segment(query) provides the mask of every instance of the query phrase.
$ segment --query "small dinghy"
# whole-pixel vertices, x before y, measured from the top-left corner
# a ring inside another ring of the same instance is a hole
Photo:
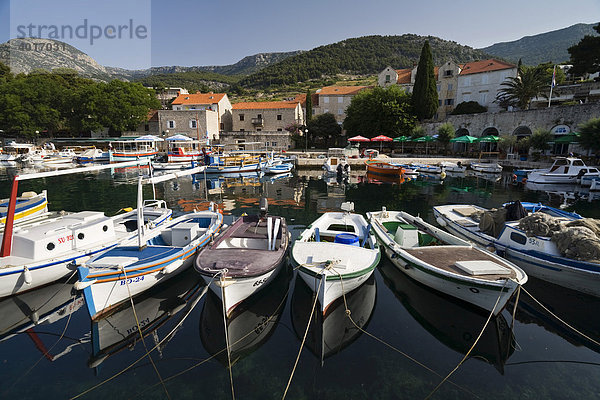
[[[34,192],[23,192],[22,195],[16,198],[16,206],[14,214],[14,219],[15,223],[39,218],[40,216],[48,213],[47,191],[45,190],[38,194]],[[6,221],[9,203],[9,199],[0,200],[0,231],[4,229],[4,225]]]
[[[461,161],[455,162],[457,163],[446,161],[440,162],[440,166],[447,172],[465,172],[466,170],[466,166],[462,165]]]
[[[517,288],[527,282],[527,275],[517,266],[491,253],[473,246],[471,244],[425,222],[421,218],[412,216],[406,212],[388,211],[384,207],[383,211],[366,213],[379,240],[385,248],[385,252],[396,267],[415,280],[434,289],[472,304],[496,315],[502,310]]]
[[[497,163],[471,163],[470,168],[471,166],[471,169],[478,172],[489,173],[501,173],[503,169],[503,167]]]
[[[83,291],[90,317],[94,319],[124,301],[170,278],[191,265],[198,250],[209,242],[220,230],[223,219],[222,214],[214,210],[214,205],[211,204],[210,210],[185,214],[149,231],[138,233],[138,243],[128,242],[115,247],[91,259],[78,269],[79,281],[75,283],[75,288]]]
[[[358,287],[369,278],[380,259],[380,250],[370,226],[362,215],[352,213],[355,204],[347,202],[342,204],[342,212],[329,212],[324,214],[311,224],[293,244],[292,253],[293,266],[298,267],[299,274],[313,292],[317,293],[321,308],[322,314],[326,314],[328,306],[336,299]]]
[[[404,169],[398,165],[385,162],[370,160],[366,160],[365,162],[367,173],[375,174],[387,177],[400,177],[404,174]]]
[[[277,174],[290,173],[293,168],[293,164],[289,163],[283,163],[279,164],[268,164],[262,167],[262,171],[266,174]]]
[[[195,267],[213,291],[222,300],[228,317],[238,304],[270,283],[281,267],[289,245],[289,232],[284,218],[275,216],[267,216],[268,206],[264,197],[261,201],[261,215],[243,216],[238,219],[213,243],[200,252],[196,260]]]

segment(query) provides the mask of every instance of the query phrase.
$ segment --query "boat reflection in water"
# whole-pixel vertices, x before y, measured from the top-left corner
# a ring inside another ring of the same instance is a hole
[[[600,308],[600,298],[592,296],[530,277],[525,289],[534,297],[553,313],[582,333],[597,341],[600,336],[600,316],[597,312]],[[525,324],[535,324],[563,338],[575,346],[584,346],[600,354],[600,346],[584,337],[566,326],[546,311],[526,293],[521,293],[516,315],[517,320]]]
[[[361,334],[361,330],[355,326],[346,314],[343,297],[339,297],[330,305],[325,315],[315,310],[306,340],[306,345],[312,353],[320,359],[322,364],[325,359],[340,352],[355,341]],[[362,285],[346,295],[346,301],[353,320],[362,329],[366,329],[374,310],[376,301],[376,281],[373,273]],[[314,302],[314,293],[302,279],[297,279],[291,303],[292,324],[299,340],[303,339]]]
[[[27,333],[37,345],[41,343],[35,333],[35,328],[52,324],[70,315],[84,305],[83,297],[72,290],[75,279],[69,281],[64,280],[30,291],[4,298],[0,303],[0,341],[4,341],[22,333]]]
[[[241,302],[232,312],[227,321],[227,333],[230,349],[232,365],[253,352],[265,343],[272,335],[284,309],[287,297],[291,272],[286,264],[271,283],[254,295]],[[228,366],[228,361],[223,320],[223,306],[218,296],[210,290],[203,305],[200,321],[200,335],[201,341],[206,351],[224,365]]]
[[[396,175],[386,175],[378,174],[368,171],[365,176],[366,176],[366,181],[369,183],[379,184],[380,183],[401,184],[405,182],[406,178],[404,174]]]
[[[178,314],[178,320],[173,323],[173,327],[188,315],[202,297],[204,286],[202,279],[193,269],[189,269],[174,277],[168,281],[158,285],[134,298],[135,312],[144,337],[153,332],[153,341],[147,348],[155,347],[160,340],[158,334],[158,329]],[[91,331],[93,352],[88,362],[88,367],[96,368],[109,357],[124,349],[132,350],[140,339],[136,319],[129,300],[106,316],[92,322]],[[174,336],[174,334],[158,348],[159,353]],[[171,328],[164,331],[165,335],[169,334]]]
[[[443,294],[418,283],[407,276],[389,262],[385,262],[378,266],[387,286],[391,289],[407,310],[420,325],[447,347],[462,354],[466,354],[481,331],[489,315],[482,311],[466,303]],[[492,365],[502,374],[504,373],[504,364],[514,351],[515,343],[513,334],[505,318],[500,314],[496,317],[492,317],[477,345],[473,350],[470,357],[480,359]]]

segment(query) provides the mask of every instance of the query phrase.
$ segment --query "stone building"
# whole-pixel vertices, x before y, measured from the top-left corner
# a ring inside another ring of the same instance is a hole
[[[217,110],[203,110],[161,110],[157,111],[155,119],[150,126],[157,130],[154,132],[150,131],[149,133],[161,136],[168,137],[177,134],[185,135],[195,139],[205,140],[208,133],[209,140],[215,140],[219,139],[219,116]]]
[[[329,86],[317,90],[315,94],[318,96],[318,102],[317,106],[313,105],[313,116],[316,116],[320,114],[331,113],[335,116],[336,120],[339,124],[342,124],[346,116],[346,109],[350,104],[353,97],[362,90],[369,88],[369,86]]]
[[[272,150],[279,152],[292,148],[293,144],[290,132],[284,130],[282,131],[248,131],[222,132],[220,136],[220,144],[226,145],[238,145],[239,150],[251,149],[245,143],[255,143],[255,150],[264,149]]]
[[[458,79],[458,88],[456,104],[469,101],[476,101],[481,105],[487,107],[489,112],[501,111],[501,108],[495,101],[497,93],[501,88],[502,83],[508,78],[517,76],[517,66],[512,64],[494,59],[483,60],[466,63],[461,69]]]
[[[205,110],[209,110],[217,112],[218,118],[218,129],[221,131],[230,131],[232,128],[232,124],[231,113],[232,107],[227,95],[224,93],[198,93],[192,94],[180,94],[172,103],[173,111],[196,110],[200,111]]]
[[[295,123],[301,125],[305,124],[303,111],[299,101],[292,101],[251,102],[234,103],[232,107],[233,125],[232,131],[237,132],[259,132],[263,131],[278,132],[283,132],[287,126]]]

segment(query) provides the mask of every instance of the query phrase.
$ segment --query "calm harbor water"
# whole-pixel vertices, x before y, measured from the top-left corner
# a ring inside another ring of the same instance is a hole
[[[71,294],[71,282],[62,282],[0,301],[0,398],[57,399],[69,398],[100,399],[168,398],[221,399],[232,398],[220,302],[191,269],[135,299],[135,309],[145,340],[140,340],[132,307],[124,307],[108,317],[91,323],[81,298]],[[424,399],[462,359],[488,319],[486,314],[411,281],[384,258],[372,278],[347,298],[351,315],[363,331],[348,321],[341,301],[325,319],[314,316],[287,397],[291,399]],[[555,193],[510,184],[511,175],[506,173],[498,179],[474,176],[423,177],[397,186],[369,180],[359,174],[344,182],[323,180],[318,171],[302,171],[291,176],[273,180],[250,176],[205,180],[186,177],[156,185],[156,194],[178,213],[205,208],[208,200],[221,203],[225,213],[234,216],[258,211],[259,196],[268,196],[270,213],[285,216],[295,237],[322,212],[336,210],[343,201],[353,201],[357,212],[402,209],[433,222],[431,206],[448,203],[473,203],[492,208],[510,200],[541,201],[557,207],[563,205],[588,217],[600,217],[600,201],[572,188],[544,188]],[[489,399],[540,398],[573,399],[600,397],[600,348],[553,318],[525,294],[521,295],[512,332],[512,307],[490,321],[479,342],[463,365],[439,388],[432,398],[447,399],[485,398]],[[230,318],[227,332],[231,345],[232,381],[237,399],[280,399],[284,393],[310,316],[313,295],[289,267],[267,288],[243,304]],[[19,191],[47,189],[51,210],[100,210],[112,215],[122,208],[136,206],[136,170],[55,177],[21,182]],[[530,278],[524,288],[567,322],[596,341],[600,339],[600,300]],[[0,174],[0,198],[8,197],[13,169],[1,169]],[[152,197],[152,187],[144,187],[145,198]],[[154,349],[148,359],[145,349]]]

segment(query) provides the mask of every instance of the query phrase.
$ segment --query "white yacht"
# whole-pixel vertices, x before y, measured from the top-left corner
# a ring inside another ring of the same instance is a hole
[[[555,159],[553,165],[549,168],[534,170],[528,174],[527,181],[533,183],[577,183],[583,177],[600,177],[600,171],[594,167],[587,167],[581,158],[565,157],[560,157]]]

